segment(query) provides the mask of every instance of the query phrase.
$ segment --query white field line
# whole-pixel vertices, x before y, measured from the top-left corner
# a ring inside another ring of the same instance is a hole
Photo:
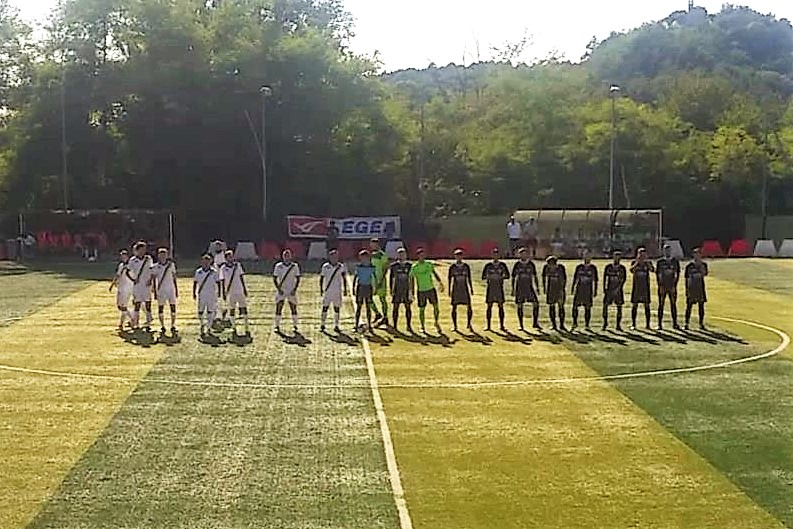
[[[378,389],[484,389],[489,388],[568,384],[674,375],[721,369],[762,360],[777,356],[788,348],[791,342],[790,336],[779,329],[750,321],[728,318],[714,318],[713,319],[745,325],[767,331],[777,335],[780,339],[780,345],[771,351],[747,357],[705,365],[600,376],[502,381],[492,381],[449,383],[419,383],[377,384]],[[139,383],[224,388],[257,389],[305,389],[309,390],[324,389],[332,390],[369,388],[372,384],[272,384],[250,383],[218,382],[195,380],[177,380],[150,378],[138,379],[121,376],[57,371],[27,368],[0,364],[0,371],[12,372],[43,376],[117,382],[135,384]]]

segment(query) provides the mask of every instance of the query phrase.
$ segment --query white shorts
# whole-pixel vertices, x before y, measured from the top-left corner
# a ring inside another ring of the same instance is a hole
[[[275,302],[280,303],[286,301],[292,305],[297,305],[298,303],[297,295],[293,295],[279,294],[277,293],[275,297]]]
[[[136,303],[150,302],[152,300],[152,296],[151,287],[147,285],[136,285],[133,289],[133,301]]]
[[[323,307],[327,307],[332,306],[337,307],[341,307],[342,303],[342,293],[339,289],[338,291],[326,291],[323,297]]]
[[[241,293],[232,292],[227,294],[226,306],[230,309],[233,309],[237,307],[242,308],[247,308],[247,299],[243,292]]]
[[[131,298],[132,294],[131,290],[127,289],[121,289],[117,291],[116,300],[118,307],[127,307]]]
[[[213,312],[217,312],[217,298],[213,296],[211,297],[199,297],[198,302],[198,312],[203,313],[204,311]]]
[[[169,305],[177,305],[177,296],[175,290],[167,290],[163,289],[157,293],[157,301],[160,306]]]

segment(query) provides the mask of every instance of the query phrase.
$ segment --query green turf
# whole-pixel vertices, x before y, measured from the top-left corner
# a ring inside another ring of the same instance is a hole
[[[304,342],[287,344],[275,334],[270,335],[271,319],[256,319],[254,343],[244,346],[227,343],[213,347],[198,343],[192,327],[181,343],[170,346],[161,361],[150,371],[148,379],[280,384],[353,384],[351,389],[321,389],[211,388],[148,383],[144,380],[100,438],[83,457],[32,524],[31,528],[227,528],[262,527],[295,528],[355,528],[396,527],[396,512],[387,479],[383,450],[374,412],[360,345],[335,342],[316,332],[316,298],[304,304],[310,333]],[[260,299],[268,279],[250,277],[252,294]]]

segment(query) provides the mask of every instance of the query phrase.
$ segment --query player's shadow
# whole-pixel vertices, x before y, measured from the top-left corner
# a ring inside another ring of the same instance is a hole
[[[522,337],[517,335],[507,330],[504,331],[494,331],[495,335],[510,343],[518,343],[526,345],[530,345],[534,342],[531,337]]]
[[[165,334],[160,334],[157,339],[157,343],[165,345],[171,347],[182,343],[181,336],[177,333],[172,334],[174,335],[169,336]]]
[[[407,342],[412,343],[423,345],[428,345],[428,343],[423,337],[419,335],[414,332],[409,333],[405,333],[396,329],[392,329],[388,331],[394,338],[402,340]]]
[[[628,340],[621,339],[617,336],[612,335],[606,332],[591,331],[591,335],[594,341],[599,341],[605,343],[609,343],[624,346],[628,345]]]
[[[575,333],[568,330],[560,330],[559,334],[566,339],[581,344],[590,344],[593,340],[590,336],[583,334],[579,333]]]
[[[683,345],[688,344],[688,340],[676,334],[662,330],[655,330],[651,332],[654,336],[665,342],[675,343]]]
[[[427,333],[424,334],[424,340],[426,344],[433,345],[438,345],[444,347],[451,347],[457,340],[452,340],[449,336],[441,332],[440,334],[434,335]]]
[[[719,341],[706,335],[696,333],[689,330],[683,330],[679,332],[683,336],[690,341],[702,343],[706,343],[710,345],[718,345]]]
[[[244,347],[253,343],[253,337],[249,334],[241,334],[233,333],[231,337],[228,342],[229,343],[235,345],[239,347]]]
[[[119,336],[129,344],[144,348],[149,348],[156,343],[156,339],[154,333],[141,329],[134,329],[136,330],[124,331],[120,331]]]
[[[623,331],[623,335],[629,340],[635,342],[658,346],[661,342],[638,332],[634,331],[626,330],[628,331]]]
[[[208,345],[214,348],[220,347],[222,343],[221,338],[213,334],[205,334],[199,337],[198,341],[203,344]]]
[[[386,346],[384,347],[390,346],[393,341],[394,340],[379,334],[373,330],[369,334],[365,335],[368,342],[382,346]]]
[[[471,334],[466,334],[460,331],[457,331],[457,334],[467,341],[471,343],[476,343],[481,344],[486,346],[490,346],[493,344],[493,340],[474,331],[471,331]]]
[[[284,343],[288,345],[294,345],[300,347],[305,348],[313,343],[312,341],[303,335],[299,332],[296,332],[292,335],[288,335],[282,332],[277,333]]]
[[[724,332],[712,329],[708,329],[700,331],[702,335],[709,337],[718,341],[738,343],[742,345],[748,345],[747,341],[740,337],[728,334]]]
[[[535,329],[534,331],[523,331],[534,340],[539,341],[550,343],[556,345],[563,343],[563,339],[557,335],[548,333],[543,330],[539,329]]]
[[[350,346],[356,346],[360,345],[360,341],[354,337],[349,335],[342,332],[337,334],[328,332],[327,330],[322,333],[332,341],[339,344]]]

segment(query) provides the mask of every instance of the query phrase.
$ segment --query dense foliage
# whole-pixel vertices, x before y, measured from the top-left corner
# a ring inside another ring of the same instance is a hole
[[[623,90],[616,102],[618,207],[665,207],[671,227],[686,213],[713,218],[716,211],[723,213],[713,228],[726,226],[746,212],[760,210],[767,175],[771,211],[793,210],[793,160],[793,29],[789,22],[730,5],[714,16],[698,8],[592,44],[580,64],[551,58],[528,65],[503,61],[379,74],[376,63],[351,53],[347,46],[353,27],[339,0],[69,0],[54,14],[46,38],[34,41],[4,0],[0,0],[0,103],[3,107],[0,152],[0,202],[8,209],[61,207],[64,201],[61,150],[61,118],[65,119],[70,207],[164,208],[208,214],[231,211],[244,218],[257,219],[261,216],[261,170],[256,136],[260,126],[263,84],[273,88],[267,103],[267,147],[271,176],[269,190],[272,219],[289,212],[336,214],[398,212],[418,216],[502,213],[515,207],[604,207],[607,199],[612,113],[609,86],[618,83]]]

